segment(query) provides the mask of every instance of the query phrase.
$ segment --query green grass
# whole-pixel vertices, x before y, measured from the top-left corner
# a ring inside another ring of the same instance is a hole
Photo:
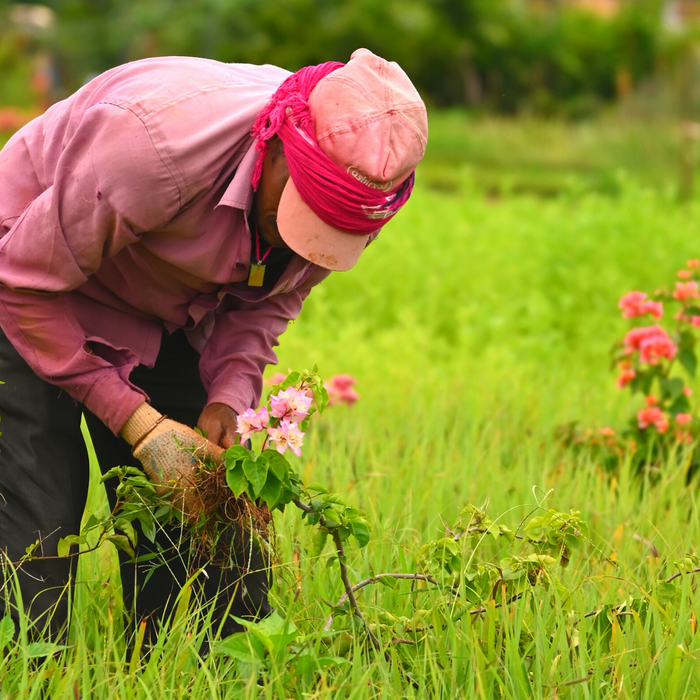
[[[642,120],[627,118],[621,113],[605,114],[598,119],[577,122],[528,118],[478,117],[456,111],[430,114],[430,137],[426,158],[422,166],[423,176],[430,187],[445,191],[455,191],[461,172],[465,171],[474,184],[492,196],[520,193],[551,197],[567,192],[585,191],[617,196],[622,190],[625,173],[641,184],[661,190],[677,190],[680,166],[681,131],[679,122],[660,118]]]
[[[674,573],[674,561],[699,548],[700,526],[696,485],[686,486],[683,468],[669,464],[657,486],[633,481],[626,467],[611,481],[594,462],[559,451],[552,437],[555,426],[575,419],[590,427],[621,427],[637,404],[615,388],[608,366],[608,349],[627,327],[618,314],[617,299],[631,289],[651,290],[670,281],[688,258],[700,256],[700,206],[676,203],[671,171],[635,166],[632,146],[614,150],[603,129],[574,143],[562,130],[557,143],[572,146],[559,172],[579,176],[567,163],[578,162],[590,142],[596,172],[613,172],[618,155],[629,175],[615,175],[615,193],[593,186],[561,186],[555,196],[542,198],[535,188],[501,188],[499,197],[489,196],[489,167],[499,183],[509,176],[507,153],[513,154],[513,178],[534,179],[525,164],[531,156],[549,173],[557,148],[537,149],[537,133],[552,134],[551,125],[526,125],[518,136],[512,124],[481,123],[473,143],[456,117],[447,115],[429,158],[409,206],[370,247],[352,272],[333,275],[310,295],[302,314],[281,340],[280,369],[318,365],[323,376],[347,372],[357,377],[361,399],[354,407],[331,407],[311,432],[297,470],[309,481],[320,481],[367,511],[374,533],[366,550],[348,552],[352,578],[359,581],[373,571],[415,570],[419,545],[438,536],[466,503],[489,503],[489,513],[514,528],[540,504],[563,511],[579,509],[591,528],[591,538],[560,574],[563,588],[541,586],[515,603],[451,623],[416,648],[390,646],[395,654],[413,655],[420,691],[414,691],[383,655],[350,650],[348,662],[321,674],[314,684],[282,685],[282,665],[263,686],[235,674],[232,661],[219,657],[197,660],[199,638],[185,612],[162,634],[158,648],[147,660],[132,656],[119,633],[118,588],[100,584],[110,556],[84,562],[70,647],[46,660],[28,660],[26,642],[0,662],[0,697],[98,698],[208,697],[653,698],[697,697],[700,690],[700,640],[688,622],[693,605],[698,610],[697,577],[682,577],[676,599],[666,607],[657,581]],[[328,609],[324,602],[337,600],[343,590],[336,569],[326,567],[329,548],[317,559],[308,555],[309,529],[292,510],[277,519],[279,558],[273,601],[317,647]],[[438,610],[442,598],[433,591],[412,595],[408,584],[392,589],[374,585],[359,597],[370,620],[377,619],[379,607],[409,615],[416,595],[425,610]],[[630,598],[650,601],[647,614],[620,618],[606,640],[598,622],[580,615]],[[479,545],[475,560],[499,562],[506,545],[486,538]],[[633,534],[649,540],[659,552],[658,558]],[[525,649],[519,644],[524,627],[532,637]],[[434,186],[438,174],[450,186]]]

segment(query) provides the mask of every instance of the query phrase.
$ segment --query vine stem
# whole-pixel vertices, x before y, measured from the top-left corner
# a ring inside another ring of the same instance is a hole
[[[689,571],[680,571],[672,575],[672,576],[665,580],[665,583],[670,583],[677,578],[685,574],[694,574],[700,572],[700,566]]]
[[[438,586],[441,584],[429,575],[406,573],[381,573],[368,578],[350,587],[351,594],[357,606],[357,602],[354,593],[359,590],[367,586],[378,582],[383,578],[387,578],[413,580],[423,580]],[[343,594],[337,602],[336,607],[350,599],[346,587],[346,593]],[[332,625],[333,615],[331,614],[328,618],[324,627],[324,631],[329,631]]]
[[[382,652],[381,642],[370,628],[358,605],[352,585],[349,579],[344,549],[338,528],[328,528],[326,524],[326,517],[319,513],[319,524],[330,531],[336,548],[342,583],[345,589],[344,595],[351,605],[354,613],[361,622],[374,647]],[[297,507],[308,514],[315,513],[314,509],[299,498],[295,496],[292,501]],[[418,690],[420,686],[416,680],[404,669],[398,664],[404,676],[414,689]],[[387,649],[383,649],[383,655],[389,664],[394,663],[391,655]]]

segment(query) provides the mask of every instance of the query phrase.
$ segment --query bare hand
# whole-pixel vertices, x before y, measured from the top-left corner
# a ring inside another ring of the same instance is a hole
[[[237,443],[239,437],[236,431],[237,425],[237,414],[227,405],[220,403],[212,403],[205,408],[200,415],[197,426],[201,430],[205,432],[209,441],[225,449],[227,449]]]

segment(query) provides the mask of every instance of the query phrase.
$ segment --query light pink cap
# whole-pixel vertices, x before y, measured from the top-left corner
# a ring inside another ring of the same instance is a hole
[[[321,80],[311,92],[309,102],[317,142],[327,156],[359,180],[373,187],[387,191],[393,190],[411,174],[424,155],[428,134],[426,106],[408,77],[396,63],[386,61],[366,49],[358,49],[352,55],[350,61]],[[349,233],[330,226],[321,220],[302,199],[290,177],[283,191],[278,210],[277,222],[280,235],[288,246],[302,257],[322,267],[336,271],[346,271],[354,265],[365,247],[370,236]]]

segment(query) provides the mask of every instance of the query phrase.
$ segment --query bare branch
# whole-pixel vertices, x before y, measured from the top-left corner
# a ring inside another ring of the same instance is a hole
[[[695,568],[690,571],[686,572],[684,571],[680,571],[674,574],[665,581],[666,583],[670,583],[677,578],[685,574],[694,574],[700,572],[700,567],[696,568]]]

